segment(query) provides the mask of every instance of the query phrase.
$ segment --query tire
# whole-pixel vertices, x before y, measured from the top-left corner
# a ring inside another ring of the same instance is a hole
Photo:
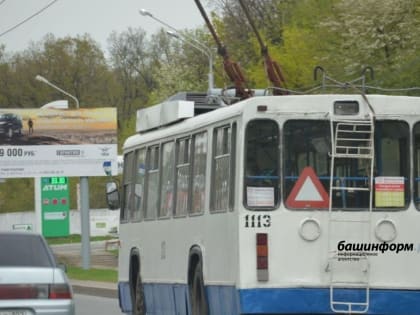
[[[144,293],[144,289],[141,278],[140,273],[141,272],[138,272],[136,284],[135,289],[134,299],[133,308],[133,315],[146,315],[146,311]]]
[[[191,309],[192,315],[208,315],[208,306],[204,283],[201,263],[199,262],[196,266],[194,271],[192,275],[192,278],[190,286],[190,299]]]
[[[8,138],[12,138],[13,136],[13,129],[11,128],[10,127],[7,131],[7,136]]]

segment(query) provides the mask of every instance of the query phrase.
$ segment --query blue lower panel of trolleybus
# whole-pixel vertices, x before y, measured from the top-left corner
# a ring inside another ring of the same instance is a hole
[[[156,284],[144,283],[144,291],[147,310],[147,314],[160,315],[167,315],[171,314],[182,315],[187,315],[191,314],[189,307],[189,297],[188,286],[184,284]],[[234,286],[206,286],[206,290],[210,314],[226,315],[235,314],[239,314],[239,297],[238,292]],[[132,307],[129,285],[127,282],[120,282],[118,286],[119,292],[119,301],[121,310],[125,313],[131,313]]]
[[[238,290],[232,286],[206,286],[210,315],[267,314],[334,314],[330,307],[330,288],[281,288],[259,289],[244,289]],[[147,314],[162,315],[174,314],[181,315],[190,315],[189,302],[188,286],[183,284],[155,284],[145,283],[144,288],[147,310]],[[369,310],[364,314],[377,315],[420,315],[420,290],[394,290],[370,289]],[[358,289],[334,289],[334,301],[361,303],[366,300],[366,290]],[[126,282],[119,284],[119,294],[120,306],[123,312],[130,313],[132,308],[129,286]],[[353,310],[358,310],[356,305]],[[339,305],[335,308],[340,310]]]
[[[329,288],[292,288],[282,289],[274,288],[272,289],[247,289],[239,291],[241,310],[243,314],[334,314],[330,307],[330,292]],[[364,314],[387,315],[416,315],[420,314],[420,291],[410,290],[388,290],[370,289],[370,293],[369,310]],[[366,298],[366,290],[358,289],[334,289],[334,300],[346,302],[361,303],[365,302]],[[336,309],[343,310],[347,309],[336,305]],[[354,307],[353,310],[360,310],[364,307]]]

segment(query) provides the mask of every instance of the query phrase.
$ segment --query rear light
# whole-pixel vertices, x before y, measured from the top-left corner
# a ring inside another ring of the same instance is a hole
[[[268,281],[268,234],[266,233],[257,233],[256,236],[256,245],[257,267],[257,280],[260,281]]]
[[[13,299],[41,299],[48,298],[48,285],[44,284],[5,284],[0,286],[0,300]]]
[[[69,285],[65,284],[52,284],[54,285],[50,285],[49,298],[50,299],[71,299],[72,297],[72,293],[70,288]]]
[[[72,293],[70,287],[66,284],[54,284],[50,285],[46,284],[4,284],[0,286],[0,300],[30,299],[72,299]]]

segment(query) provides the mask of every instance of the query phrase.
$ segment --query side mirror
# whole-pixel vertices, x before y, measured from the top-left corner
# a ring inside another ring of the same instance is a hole
[[[109,210],[116,210],[120,208],[120,200],[118,187],[117,182],[113,181],[112,182],[108,182],[106,185],[106,198]]]
[[[67,265],[63,263],[59,263],[58,266],[59,270],[60,269],[65,273],[67,273]]]

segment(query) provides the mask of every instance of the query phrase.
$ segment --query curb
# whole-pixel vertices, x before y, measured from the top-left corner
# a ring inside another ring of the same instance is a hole
[[[70,280],[72,287],[74,293],[79,294],[95,296],[118,299],[118,291],[115,284],[111,283],[98,283],[78,281],[74,281]]]

